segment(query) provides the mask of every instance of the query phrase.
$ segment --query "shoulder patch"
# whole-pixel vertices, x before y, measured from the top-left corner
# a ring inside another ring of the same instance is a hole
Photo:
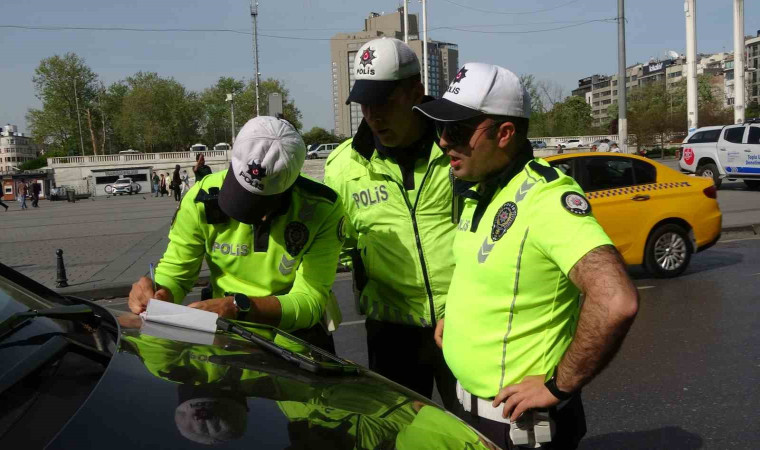
[[[309,238],[309,230],[302,222],[292,221],[286,227],[284,231],[284,235],[287,253],[294,257],[298,255],[304,247]]]
[[[539,174],[546,179],[547,182],[551,182],[557,180],[559,177],[556,170],[554,168],[545,166],[540,164],[535,161],[530,161],[528,165],[531,169]]]
[[[514,222],[516,218],[518,210],[517,205],[513,202],[510,201],[501,206],[495,216],[492,228],[491,236],[491,240],[495,242],[501,239]]]
[[[337,226],[337,235],[338,239],[341,243],[345,241],[346,237],[345,232],[345,216],[344,216],[340,218],[340,219]]]
[[[337,200],[338,196],[336,192],[328,186],[318,182],[314,181],[300,175],[297,179],[295,184],[300,188],[310,193],[323,198],[327,200],[331,203],[333,203]]]
[[[580,216],[585,216],[591,213],[591,206],[587,199],[582,195],[573,191],[568,191],[563,194],[561,198],[562,206],[572,214]]]

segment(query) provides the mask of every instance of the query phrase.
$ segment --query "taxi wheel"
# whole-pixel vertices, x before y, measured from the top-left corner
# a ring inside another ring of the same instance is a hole
[[[722,181],[720,177],[720,174],[716,165],[712,163],[708,163],[703,165],[699,166],[696,172],[697,176],[712,178],[714,182],[716,189],[720,188]]]
[[[645,267],[647,271],[656,277],[661,278],[668,278],[675,277],[683,273],[688,266],[693,251],[687,231],[681,226],[674,224],[665,224],[655,229],[648,240],[645,250]]]

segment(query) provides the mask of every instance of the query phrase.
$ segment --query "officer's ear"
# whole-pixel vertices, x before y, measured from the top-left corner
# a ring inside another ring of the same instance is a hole
[[[508,121],[502,123],[498,126],[496,134],[496,138],[498,147],[503,149],[507,149],[511,142],[516,139],[516,127],[514,123]]]

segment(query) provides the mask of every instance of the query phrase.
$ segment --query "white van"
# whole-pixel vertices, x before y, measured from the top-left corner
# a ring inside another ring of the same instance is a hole
[[[745,123],[736,125],[703,127],[698,129],[683,141],[679,166],[683,172],[692,173],[701,176],[713,178],[716,188],[720,187],[722,179],[735,180],[740,179],[751,189],[760,188],[760,119],[749,119]]]
[[[195,152],[204,152],[208,150],[208,147],[205,145],[200,143],[196,143],[198,144],[195,144],[190,147],[190,151]]]
[[[306,159],[323,159],[327,158],[330,153],[341,144],[339,143],[332,143],[328,144],[314,144],[308,149]]]
[[[223,151],[230,150],[232,149],[231,145],[227,143],[222,142],[217,144],[216,144],[213,149],[213,150],[218,151]]]

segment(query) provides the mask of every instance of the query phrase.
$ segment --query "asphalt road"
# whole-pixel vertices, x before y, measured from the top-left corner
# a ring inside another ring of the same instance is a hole
[[[639,268],[631,268],[630,272],[641,294],[640,312],[620,352],[610,366],[589,385],[583,393],[589,430],[581,449],[647,449],[748,448],[760,437],[760,390],[756,387],[760,377],[760,346],[756,345],[760,332],[757,326],[760,313],[760,238],[725,241],[694,257],[688,270],[679,278],[666,280],[652,279]],[[349,278],[344,275],[333,286],[344,313],[344,323],[335,335],[337,354],[364,365],[367,361],[363,318],[355,313]]]
[[[583,392],[589,431],[581,449],[666,449],[687,450],[700,448],[741,449],[754,447],[750,443],[760,438],[760,389],[756,388],[760,377],[760,330],[757,325],[760,314],[760,236],[723,241],[705,252],[695,255],[689,268],[682,276],[674,279],[653,279],[636,266],[629,269],[641,296],[639,314],[620,352],[609,366]],[[338,355],[367,366],[367,358],[363,317],[355,313],[350,274],[339,274],[334,286],[343,314],[343,323],[334,336]],[[187,301],[199,299],[197,288]],[[108,301],[114,304],[123,303],[123,299]]]

